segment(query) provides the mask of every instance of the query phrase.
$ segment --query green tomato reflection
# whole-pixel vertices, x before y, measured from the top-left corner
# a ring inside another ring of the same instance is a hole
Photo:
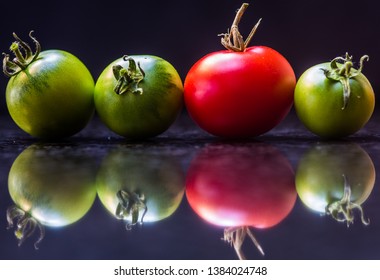
[[[172,215],[179,206],[184,194],[184,175],[180,164],[173,158],[168,155],[157,153],[152,153],[141,151],[135,151],[127,147],[121,147],[111,152],[102,162],[97,178],[97,190],[99,199],[105,207],[113,216],[126,222],[127,229],[131,229],[136,224],[146,222],[154,222],[162,220]]]
[[[15,160],[10,170],[8,180],[8,187],[10,195],[15,204],[9,207],[7,212],[8,228],[13,228],[15,225],[15,234],[19,242],[19,246],[34,233],[37,227],[40,232],[39,237],[35,244],[35,248],[41,242],[44,236],[44,226],[53,227],[62,227],[74,223],[83,217],[89,210],[96,199],[95,176],[96,171],[94,161],[85,152],[81,152],[73,147],[51,146],[34,144],[23,151]]]
[[[348,226],[353,223],[355,218],[354,211],[358,211],[363,224],[368,225],[370,221],[365,218],[363,210],[361,205],[367,200],[374,186],[375,180],[375,167],[370,157],[359,145],[352,143],[326,144],[318,144],[311,148],[300,160],[296,174],[296,189],[301,200],[306,206],[315,211],[329,215],[339,222],[345,222]]]

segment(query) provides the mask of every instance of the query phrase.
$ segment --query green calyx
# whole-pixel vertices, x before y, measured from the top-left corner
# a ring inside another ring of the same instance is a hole
[[[332,60],[330,64],[330,70],[326,69],[321,69],[324,73],[327,78],[333,80],[338,81],[342,84],[343,88],[343,105],[341,109],[343,110],[347,107],[349,100],[351,92],[350,83],[350,79],[353,78],[361,73],[363,68],[363,64],[365,60],[369,61],[369,56],[367,55],[362,56],[359,63],[359,69],[354,69],[353,67],[352,56],[349,56],[347,52],[345,57],[337,57]]]
[[[43,225],[28,213],[21,209],[14,204],[7,209],[7,219],[8,225],[7,229],[12,229],[14,226],[15,228],[14,234],[18,240],[18,246],[21,246],[25,240],[32,236],[37,227],[39,230],[39,236],[37,240],[34,244],[35,249],[37,250],[39,244],[43,239],[45,235],[45,230]]]
[[[11,61],[9,54],[3,53],[4,58],[3,59],[3,72],[6,76],[11,77],[18,74],[21,71],[27,68],[27,66],[37,59],[41,51],[41,47],[39,43],[36,38],[32,36],[33,31],[30,31],[29,36],[35,45],[35,51],[33,52],[31,48],[27,43],[23,41],[14,33],[12,34],[16,41],[11,44],[10,51],[12,51],[15,56]]]
[[[112,69],[114,76],[117,81],[117,83],[114,88],[114,92],[120,95],[125,93],[140,94],[140,96],[143,92],[143,88],[139,87],[139,83],[144,79],[145,73],[141,67],[140,63],[136,63],[134,59],[125,55],[122,60],[130,62],[127,69],[119,65],[114,65]]]
[[[362,223],[365,225],[369,225],[369,220],[364,218],[364,213],[362,207],[356,203],[351,201],[351,188],[349,183],[345,175],[343,173],[344,185],[344,191],[342,199],[335,201],[331,203],[326,206],[326,214],[332,216],[336,221],[341,222],[346,222],[347,227],[354,222],[353,210],[357,209],[359,211]]]
[[[140,195],[134,192],[129,192],[125,190],[120,190],[116,194],[119,202],[117,206],[115,216],[119,219],[125,220],[131,216],[131,222],[127,224],[126,228],[129,230],[130,229],[139,222],[139,218],[141,210],[144,211],[141,217],[140,221],[141,225],[143,223],[143,219],[148,209],[145,203],[145,198],[144,194]]]

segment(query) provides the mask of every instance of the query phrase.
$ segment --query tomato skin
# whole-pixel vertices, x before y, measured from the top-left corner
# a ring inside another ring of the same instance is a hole
[[[191,163],[186,178],[186,197],[192,209],[203,219],[212,224],[225,227],[231,227],[252,226],[258,228],[269,228],[279,223],[288,216],[295,204],[297,196],[294,183],[294,174],[289,162],[276,148],[266,145],[258,144],[251,147],[222,146],[208,146],[199,153]]]
[[[19,208],[28,213],[42,224],[51,227],[62,227],[73,223],[79,220],[90,210],[96,198],[95,178],[96,166],[94,163],[94,158],[85,154],[79,154],[76,149],[50,146],[42,146],[37,144],[33,144],[26,149],[17,157],[13,163],[8,176],[8,187],[10,196]]]
[[[270,130],[283,120],[290,110],[293,104],[293,95],[296,82],[294,71],[286,59],[276,51],[268,47],[261,46],[248,47],[244,52],[235,52],[227,50],[210,53],[196,62],[187,74],[184,85],[184,95],[186,108],[193,119],[201,128],[213,135],[230,138],[235,138],[257,136]]]
[[[296,186],[297,192],[302,202],[311,209],[318,212],[325,213],[327,205],[334,202],[342,199],[344,194],[344,175],[350,185],[351,193],[350,201],[360,205],[365,202],[374,188],[376,172],[374,165],[368,154],[358,145],[354,143],[341,143],[339,144],[318,144],[310,148],[302,157],[298,165],[296,173]]]
[[[351,93],[347,107],[343,109],[343,85],[338,81],[326,78],[323,69],[330,69],[330,63],[321,63],[310,68],[303,73],[298,80],[295,90],[294,99],[294,104],[296,111],[298,117],[308,130],[317,135],[323,138],[340,138],[353,134],[362,128],[369,120],[374,110],[375,104],[375,96],[371,85],[367,78],[361,73],[357,76],[349,79]]]
[[[147,150],[139,151],[124,147],[120,147],[110,152],[103,160],[97,175],[96,182],[98,196],[101,202],[110,214],[119,219],[116,214],[119,201],[116,194],[121,190],[145,196],[144,197],[144,202],[147,207],[146,215],[143,218],[143,222],[156,222],[164,219],[170,216],[176,211],[180,204],[184,195],[184,177],[183,172],[180,166],[173,156],[163,153],[157,154],[151,153]],[[131,222],[132,219],[132,214],[123,217],[124,221]],[[140,219],[144,210],[140,210]]]
[[[94,81],[91,74],[84,64],[75,56],[67,52],[59,50],[48,50],[40,53],[37,59],[30,64],[26,69],[11,77],[7,85],[6,92],[6,101],[8,110],[12,118],[19,127],[32,136],[39,138],[60,138],[74,135],[85,127],[92,117],[94,112],[93,92],[94,88]]]
[[[174,67],[168,62],[160,57],[149,55],[132,55],[127,57],[134,59],[141,67],[145,73],[145,77],[139,84],[143,91],[143,94],[115,94],[114,89],[117,81],[114,77],[112,67],[118,65],[128,68],[129,62],[119,58],[106,67],[97,80],[95,87],[95,106],[100,118],[109,129],[122,136],[129,138],[145,138],[157,136],[165,131],[170,127],[177,117],[183,106],[183,86],[181,78]]]

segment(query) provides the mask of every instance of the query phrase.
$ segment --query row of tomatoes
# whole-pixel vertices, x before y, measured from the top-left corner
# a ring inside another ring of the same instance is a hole
[[[86,66],[72,54],[59,50],[42,51],[39,43],[30,32],[30,37],[35,45],[35,51],[14,33],[15,41],[10,48],[15,57],[4,54],[3,71],[10,78],[6,91],[6,100],[9,113],[18,126],[31,135],[40,138],[58,138],[71,136],[85,127],[96,110],[100,118],[109,129],[122,136],[139,139],[159,135],[169,128],[183,107],[183,101],[191,117],[203,129],[213,135],[231,138],[242,138],[258,136],[272,129],[284,119],[294,104],[299,119],[312,132],[324,138],[335,138],[347,136],[356,132],[368,122],[375,108],[375,95],[370,83],[361,71],[368,56],[362,56],[359,67],[354,68],[352,57],[348,55],[311,67],[297,81],[291,65],[281,54],[271,48],[263,46],[248,47],[260,21],[254,27],[245,42],[238,29],[238,24],[248,4],[244,3],[237,13],[229,32],[222,35],[221,44],[228,49],[209,54],[199,60],[189,71],[183,84],[174,66],[162,58],[150,55],[123,56],[107,66],[95,82]]]
[[[226,229],[227,242],[235,230],[249,231],[248,227],[261,229],[273,227],[281,222],[292,212],[298,196],[304,205],[316,212],[330,215],[338,221],[352,224],[355,219],[361,219],[364,224],[369,224],[368,215],[362,210],[362,205],[369,197],[374,187],[376,170],[370,156],[358,145],[353,143],[317,144],[301,155],[295,173],[289,160],[280,150],[266,143],[257,143],[248,145],[239,145],[213,144],[204,146],[192,159],[185,173],[177,158],[168,151],[155,152],[119,146],[111,151],[103,158],[99,168],[95,162],[93,153],[88,153],[88,148],[66,147],[33,144],[23,151],[13,163],[8,176],[8,187],[11,198],[15,204],[9,208],[7,215],[10,228],[15,225],[15,232],[20,243],[24,242],[32,229],[31,225],[42,227],[62,227],[80,220],[91,208],[97,196],[111,216],[125,222],[129,230],[136,224],[156,222],[167,218],[175,212],[185,196],[192,210],[202,219],[209,223]]]

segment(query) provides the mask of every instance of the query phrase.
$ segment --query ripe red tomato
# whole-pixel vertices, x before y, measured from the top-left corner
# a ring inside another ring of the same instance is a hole
[[[288,160],[274,147],[264,144],[256,144],[252,146],[209,146],[202,150],[191,163],[186,178],[186,197],[192,209],[202,218],[212,224],[225,227],[233,227],[252,226],[258,228],[266,228],[274,226],[288,216],[295,204],[297,196],[294,180],[294,173]]]
[[[236,18],[229,34],[225,34],[222,43],[230,50],[224,50],[211,53],[205,56],[193,65],[186,77],[184,84],[184,94],[185,104],[189,114],[192,118],[202,129],[216,136],[234,138],[258,136],[270,130],[283,120],[290,110],[293,104],[293,98],[296,79],[293,69],[287,60],[278,52],[271,48],[263,46],[257,46],[246,48],[247,42],[236,42],[232,45],[228,41],[237,36],[241,36],[237,29]],[[257,24],[251,33],[255,31]]]

